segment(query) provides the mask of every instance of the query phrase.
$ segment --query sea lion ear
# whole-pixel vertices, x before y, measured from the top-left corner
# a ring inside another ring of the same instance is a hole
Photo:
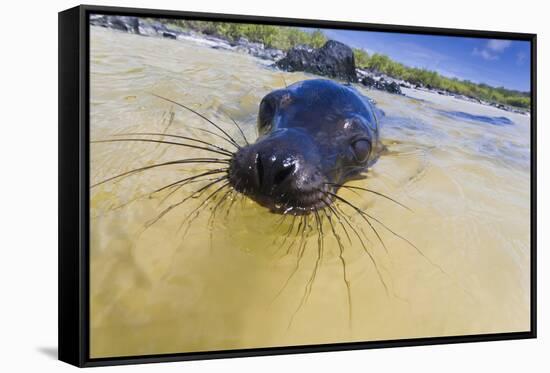
[[[259,132],[260,134],[264,134],[269,131],[270,131],[273,125],[273,119],[279,108],[283,108],[287,106],[291,101],[291,97],[289,91],[285,89],[282,89],[273,91],[264,97],[261,102],[259,108],[258,119],[257,123]]]

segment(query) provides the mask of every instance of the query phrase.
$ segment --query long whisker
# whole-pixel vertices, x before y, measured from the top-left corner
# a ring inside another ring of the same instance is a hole
[[[331,206],[330,204],[324,201],[323,201],[326,206],[330,211],[331,209],[332,215],[333,213],[341,224],[341,221],[342,220],[340,215],[344,215],[343,214],[339,214],[336,209]],[[342,223],[341,225],[347,238],[350,245],[352,245],[351,237],[350,236],[347,230],[343,224]]]
[[[389,291],[386,283],[381,273],[377,263],[373,256],[369,251],[366,246],[361,237],[357,231],[347,219],[348,218],[344,218],[344,220],[359,240],[364,250],[367,254],[374,266],[377,273],[379,279],[382,284],[387,295],[389,294]]]
[[[165,97],[152,93],[154,96],[179,106],[195,114],[206,121],[211,124],[215,127],[221,132],[235,145],[239,148],[241,148],[241,146],[224,130],[218,125],[204,115],[189,107],[185,105]]]
[[[375,234],[379,241],[382,245],[387,254],[388,252],[388,251],[387,247],[382,239],[380,235],[373,225],[368,219],[369,218],[364,217],[365,220],[368,224],[371,229]]]
[[[282,226],[285,221],[287,217],[287,215],[284,215],[284,214],[280,216],[279,220],[274,227],[274,229],[272,230],[276,231]],[[274,242],[272,243],[275,243],[277,239],[277,237]]]
[[[273,227],[273,231],[275,232],[283,225],[286,220],[287,216],[287,215],[282,214],[284,215],[281,215],[277,224]],[[269,248],[277,244],[278,241],[281,236],[282,235],[275,235],[275,237],[271,243],[267,246],[265,250],[267,251]],[[285,237],[287,235],[286,234],[281,237]]]
[[[396,237],[402,240],[412,247],[426,260],[431,264],[437,268],[443,273],[446,273],[440,266],[435,263],[428,257],[415,245],[409,240],[403,236],[397,233],[377,218],[366,212],[362,210],[348,201],[339,196],[331,192],[327,192],[351,207],[355,210],[368,222],[369,222],[367,218],[369,218],[381,225],[385,229]],[[372,229],[372,224],[368,223],[371,227]],[[378,233],[375,231],[378,237],[379,237]]]
[[[239,193],[237,192],[236,192],[234,188],[231,188],[231,194],[226,198],[229,199],[228,205],[225,212],[228,213],[230,208],[231,208],[233,203],[236,198],[235,199],[235,194]],[[227,221],[224,216],[224,222],[226,222]]]
[[[241,127],[230,115],[225,112],[225,115],[227,115],[238,129],[242,137],[247,145],[249,145],[249,143]]]
[[[300,216],[299,223],[296,230],[296,233],[295,233],[291,243],[289,245],[285,251],[285,253],[283,256],[290,254],[291,250],[298,239],[298,237],[300,233],[302,225],[304,221],[304,216]]]
[[[339,204],[335,203],[334,206],[336,211],[341,215],[348,221],[351,222],[353,221],[351,216],[347,214]],[[373,243],[365,233],[361,226],[357,226],[357,228],[363,235],[363,236],[367,243],[373,246]]]
[[[141,142],[156,143],[168,145],[173,145],[185,147],[202,150],[208,151],[226,156],[232,156],[234,153],[229,153],[205,147],[195,145],[176,142],[160,140],[148,139],[107,139],[103,140],[94,140],[89,142],[94,143],[101,143],[124,142]]]
[[[427,256],[415,245],[409,240],[403,236],[397,233],[377,218],[365,212],[362,213],[366,215],[373,220],[379,224],[388,231],[395,236],[405,242],[417,251],[418,254],[420,255],[427,261],[432,265],[439,269],[442,273],[446,273],[443,269],[442,267],[435,263]]]
[[[317,258],[313,272],[311,278],[309,282],[309,290],[306,298],[307,299],[311,293],[313,282],[317,274],[318,269],[321,262],[323,258],[324,244],[324,234],[322,226],[322,220],[317,210],[314,210],[315,219],[318,231],[318,249]]]
[[[175,208],[181,205],[198,194],[209,188],[215,184],[223,180],[227,179],[227,174],[209,183],[196,190],[189,195],[178,202],[171,205],[166,208],[162,211],[153,219],[146,223],[147,228],[153,225],[169,212]]]
[[[283,247],[287,240],[290,235],[291,235],[294,228],[295,223],[296,219],[296,215],[293,215],[293,218],[290,225],[289,226],[288,230],[285,232],[284,237],[281,243],[278,247],[275,252],[276,253]]]
[[[214,208],[212,209],[211,214],[208,220],[208,228],[210,235],[210,249],[212,250],[213,245],[214,233],[214,225],[216,218],[216,213],[218,208],[223,204],[232,192],[233,194],[233,190],[231,188],[224,193],[224,194],[216,204]]]
[[[362,238],[357,230],[351,223],[345,215],[346,214],[341,214],[344,221],[349,227],[355,235],[361,244],[364,251],[368,256],[370,260],[374,266],[376,272],[379,279],[382,284],[387,295],[389,295],[387,284],[383,278],[377,263],[374,257],[367,248]],[[344,227],[344,224],[340,220],[340,224]],[[331,192],[322,192],[326,194]]]
[[[228,197],[233,191],[232,189],[228,189],[224,194],[215,206],[212,211],[211,216],[208,223],[211,237],[212,239],[213,228],[213,224],[215,220],[216,216],[216,212],[217,210],[220,206]]]
[[[201,205],[194,210],[188,215],[187,215],[186,219],[201,206],[219,191],[229,184],[227,183],[226,183],[209,196],[206,199]],[[177,253],[180,250],[176,249],[177,250],[172,253],[172,259],[174,258]],[[172,268],[174,264],[174,261],[172,260],[170,264],[170,268]],[[170,270],[164,275],[166,276],[172,271]],[[189,221],[189,227],[192,222],[193,221]],[[199,215],[198,214],[197,212],[197,216],[193,217],[195,218]],[[181,226],[180,224],[180,228],[181,230]],[[211,234],[211,238],[212,240],[212,236]],[[187,234],[187,229],[186,232]],[[185,238],[185,233],[184,236]]]
[[[276,295],[274,299],[275,301],[279,297],[286,288],[292,279],[299,269],[300,263],[303,257],[303,254],[307,245],[306,229],[307,227],[307,215],[303,215],[300,224],[302,227],[301,233],[301,237],[298,248],[298,256],[294,267],[290,274],[287,278],[285,282]],[[300,225],[297,229],[300,230]]]
[[[357,211],[360,215],[369,225],[373,229],[380,241],[381,238],[368,219],[369,218],[375,221],[381,225],[386,229],[412,246],[416,248],[416,246],[410,242],[410,241],[396,233],[388,227],[378,219],[367,213],[361,209],[345,199],[332,192],[326,192],[341,201],[352,208]],[[383,242],[381,241],[382,245],[386,248]]]
[[[324,208],[323,211],[327,218],[331,227],[332,233],[336,240],[339,247],[339,258],[342,264],[343,276],[344,283],[346,287],[347,294],[348,310],[348,314],[349,326],[351,329],[352,317],[352,307],[351,288],[351,284],[347,276],[346,263],[343,255],[344,253],[344,248],[339,235],[337,233],[331,217]]]
[[[122,203],[121,204],[110,208],[111,211],[114,211],[123,208],[136,201],[145,198],[151,198],[155,193],[155,191],[147,193],[138,196],[129,200],[129,201]],[[185,185],[195,183],[215,180],[215,178],[210,178],[208,179],[201,179],[185,182]],[[167,198],[163,198],[162,202]]]
[[[163,133],[166,133],[173,123],[174,121],[175,116],[175,112],[171,109],[170,108],[169,115],[168,123],[165,127],[163,131]]]
[[[216,178],[208,179],[201,179],[201,177],[219,174],[222,173],[227,173],[227,169],[218,169],[216,170],[208,171],[204,173],[190,177],[184,178],[165,186],[160,188],[153,192],[154,193],[162,192],[160,191],[174,187],[171,191],[164,196],[160,202],[162,204],[175,193],[183,187],[191,183],[196,182],[211,181],[216,180]]]
[[[217,168],[219,169],[214,169],[206,171],[200,174],[187,177],[176,181],[166,185],[152,192],[154,194],[177,185],[185,185],[186,182],[190,180],[194,180],[198,178],[203,176],[207,176],[220,173],[227,172],[228,168]]]
[[[179,135],[169,134],[164,133],[144,132],[135,132],[133,133],[125,133],[115,134],[112,136],[155,136],[175,138],[192,141],[210,146],[216,148],[216,149],[227,153],[227,155],[233,155],[234,153],[220,146],[213,144],[209,143],[209,142],[191,137]]]
[[[183,237],[185,237],[193,222],[199,215],[201,211],[200,209],[212,200],[214,196],[215,196],[221,191],[225,188],[231,184],[227,182],[222,185],[209,195],[193,210],[184,218],[179,227],[178,232],[183,227],[185,222],[192,216],[194,216],[188,222],[186,230],[184,232]]]
[[[229,144],[233,146],[237,149],[239,149],[239,146],[235,144],[225,137],[215,132],[211,131],[207,129],[191,126],[187,126],[187,128],[193,129],[199,131],[210,134],[218,138],[223,140]]]
[[[228,206],[224,217],[224,220],[226,223],[229,216],[231,211],[234,204],[237,199],[235,195],[233,194],[232,193],[231,198],[232,196],[231,201]],[[239,193],[235,192],[237,195],[238,197],[238,194]]]
[[[314,214],[316,226],[318,231],[318,237],[317,241],[318,245],[317,256],[312,272],[306,284],[302,297],[298,306],[294,312],[289,322],[289,329],[292,324],[295,317],[299,311],[304,305],[309,297],[311,293],[312,287],[316,277],[319,267],[320,262],[322,258],[323,252],[323,238],[322,227],[319,214],[315,209]]]
[[[402,207],[412,212],[413,210],[407,206],[391,197],[388,196],[382,193],[375,191],[371,189],[355,186],[346,185],[333,183],[325,183],[329,185],[330,185],[347,189],[352,189],[365,191],[382,197],[393,202]]]
[[[354,209],[359,212],[362,219],[366,221],[370,228],[372,229],[379,241],[382,245],[386,252],[388,252],[388,250],[384,242],[378,232],[367,217],[367,216],[371,217],[359,208],[354,205],[350,202],[334,193],[330,192],[325,192],[327,193],[348,205]]]
[[[216,164],[224,164],[229,163],[229,160],[220,159],[216,158],[190,158],[186,159],[165,162],[151,165],[138,168],[128,171],[122,173],[108,178],[94,184],[89,187],[93,188],[113,180],[151,169],[161,167],[172,165],[185,164],[197,164],[201,163]]]

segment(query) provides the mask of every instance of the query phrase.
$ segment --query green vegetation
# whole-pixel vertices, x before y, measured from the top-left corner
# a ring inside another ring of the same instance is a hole
[[[381,54],[373,54],[369,56],[368,53],[360,49],[354,49],[355,60],[357,67],[382,73],[394,78],[404,80],[416,85],[420,85],[453,93],[484,100],[522,108],[530,108],[530,98],[527,93],[506,89],[502,87],[496,88],[482,83],[480,84],[465,80],[461,80],[442,76],[436,72],[425,69],[408,67],[392,60],[388,56]]]
[[[355,61],[357,67],[385,74],[393,78],[407,81],[415,85],[421,85],[425,87],[442,90],[487,101],[526,109],[530,107],[530,97],[528,93],[505,89],[501,87],[497,88],[484,84],[480,84],[465,80],[461,80],[442,76],[436,72],[420,68],[409,67],[393,60],[385,55],[376,53],[371,55],[361,49],[354,49]],[[307,32],[295,27],[203,21],[181,20],[166,20],[171,26],[183,29],[190,29],[204,34],[217,36],[234,41],[244,37],[253,42],[263,43],[266,47],[287,50],[299,45],[306,45],[316,48],[323,46],[328,39],[320,29],[312,32]]]
[[[180,20],[170,21],[177,26],[185,29],[189,29],[209,35],[216,35],[231,40],[235,40],[244,37],[253,42],[263,43],[266,47],[287,50],[299,45],[307,45],[316,48],[323,46],[328,40],[321,30],[316,30],[312,32],[306,32],[294,27],[285,27],[269,25],[201,21]]]

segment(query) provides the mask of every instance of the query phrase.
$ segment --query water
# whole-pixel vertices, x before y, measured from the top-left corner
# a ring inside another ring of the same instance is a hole
[[[219,165],[187,165],[160,167],[91,189],[90,304],[92,357],[180,352],[521,331],[529,330],[529,179],[529,117],[425,92],[406,90],[407,98],[359,88],[384,111],[382,138],[388,149],[369,172],[369,179],[350,183],[382,192],[409,206],[413,213],[375,195],[344,190],[339,193],[415,244],[419,251],[374,222],[387,249],[387,253],[365,221],[344,206],[359,234],[370,238],[364,242],[376,265],[352,233],[351,244],[338,226],[351,296],[350,312],[338,244],[325,219],[323,254],[307,298],[303,301],[318,255],[317,227],[312,223],[298,269],[290,279],[299,258],[298,243],[283,238],[292,226],[292,219],[271,214],[251,201],[238,197],[221,204],[213,220],[208,208],[201,213],[186,232],[185,217],[205,199],[196,198],[171,211],[147,230],[143,227],[163,210],[202,184],[190,184],[163,200],[165,192],[147,198],[146,194],[176,180]],[[151,94],[172,98],[204,113],[236,138],[240,136],[227,115],[243,125],[247,138],[254,139],[258,103],[269,91],[313,76],[300,73],[284,73],[267,68],[265,62],[243,54],[212,49],[189,40],[168,40],[132,35],[91,27],[91,138],[97,140],[128,132],[161,132],[198,137],[229,148],[230,144],[192,127],[213,129],[200,118]],[[204,152],[161,144],[121,142],[91,145],[91,183],[135,168],[179,158],[204,156]]]

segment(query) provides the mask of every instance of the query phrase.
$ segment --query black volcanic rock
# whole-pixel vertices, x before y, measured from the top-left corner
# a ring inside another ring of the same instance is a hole
[[[176,33],[175,35],[174,33],[165,31],[165,32],[162,33],[162,36],[165,38],[173,39],[177,39]]]
[[[386,83],[385,90],[390,93],[397,94],[402,94],[402,92],[399,84],[395,82],[390,82],[392,83]]]
[[[360,82],[367,87],[388,92],[394,94],[402,94],[401,87],[397,82],[393,81],[388,81],[383,78],[376,80],[372,76],[366,75]]]
[[[105,27],[121,31],[133,33],[140,34],[139,28],[140,24],[138,17],[124,16],[120,16],[100,15],[98,16],[92,16],[90,19],[90,24]]]
[[[344,44],[330,39],[324,46],[318,49],[311,49],[303,47],[296,47],[288,51],[287,55],[275,63],[276,67],[286,71],[302,71],[352,82],[357,82],[357,77],[355,67],[354,55],[352,49]]]

